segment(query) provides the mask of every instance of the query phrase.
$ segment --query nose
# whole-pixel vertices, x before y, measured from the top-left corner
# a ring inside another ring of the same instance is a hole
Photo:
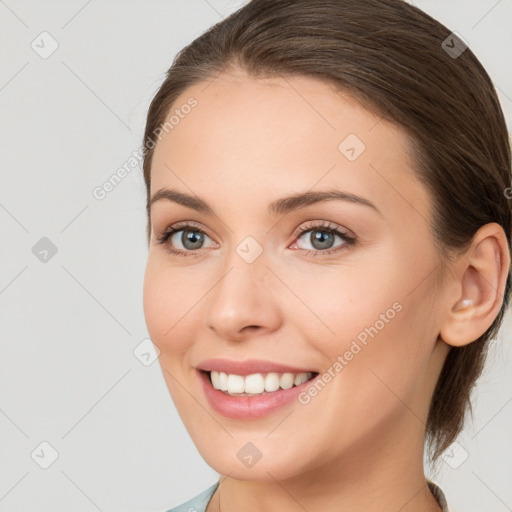
[[[217,336],[230,341],[240,341],[258,331],[263,335],[278,329],[281,321],[281,310],[278,298],[278,281],[267,266],[264,257],[250,263],[234,258],[230,260],[231,265],[219,279],[215,282],[207,296],[205,323],[207,327],[215,332]]]

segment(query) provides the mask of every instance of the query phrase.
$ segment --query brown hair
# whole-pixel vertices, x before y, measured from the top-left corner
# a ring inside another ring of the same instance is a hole
[[[323,80],[350,94],[369,110],[404,128],[411,140],[415,174],[425,185],[433,200],[431,229],[443,263],[467,249],[476,231],[485,224],[495,222],[503,227],[510,248],[512,225],[511,207],[504,193],[511,184],[511,151],[506,124],[492,81],[472,51],[450,37],[451,31],[426,13],[402,0],[253,0],[203,33],[177,54],[164,81],[150,105],[144,137],[145,158],[143,168],[147,190],[148,244],[151,232],[149,201],[153,147],[152,137],[161,126],[177,97],[193,84],[212,79],[223,71],[244,70],[254,77],[305,76]],[[458,435],[463,427],[467,408],[472,414],[470,395],[484,364],[489,340],[496,336],[509,302],[510,276],[509,270],[502,307],[489,329],[475,341],[465,346],[451,348],[434,391],[426,424],[426,437],[429,443],[431,462],[436,460]],[[450,48],[465,50],[458,55],[448,53]]]

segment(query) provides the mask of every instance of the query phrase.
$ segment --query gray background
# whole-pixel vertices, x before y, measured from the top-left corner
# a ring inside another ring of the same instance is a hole
[[[157,362],[146,367],[132,352],[148,336],[142,311],[142,283],[146,256],[144,186],[140,169],[135,169],[101,201],[91,195],[140,147],[147,108],[176,52],[214,23],[238,8],[243,2],[222,0],[110,1],[88,0],[60,2],[0,0],[0,122],[1,162],[0,215],[2,243],[0,273],[0,511],[162,511],[188,499],[216,481],[218,475],[200,457],[174,409]],[[469,423],[435,479],[445,490],[452,511],[512,511],[512,440],[512,381],[511,318],[507,313],[506,323],[491,351],[488,369],[480,380],[475,398],[475,423]],[[512,117],[512,0],[466,1],[418,0],[413,2],[464,37],[489,72],[497,88],[510,130]],[[59,48],[45,59],[30,46],[39,45],[38,52],[50,50],[52,42],[42,31],[49,32]],[[47,441],[59,456],[46,470],[40,466],[52,462],[52,450],[41,442]],[[41,261],[49,244],[47,237],[58,251]]]

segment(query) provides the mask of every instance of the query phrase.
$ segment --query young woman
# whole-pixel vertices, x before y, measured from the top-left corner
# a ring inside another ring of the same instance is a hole
[[[144,311],[150,336],[160,351],[160,364],[172,399],[200,454],[222,476],[218,483],[172,511],[240,512],[273,511],[429,512],[449,510],[442,490],[424,476],[423,455],[435,462],[462,429],[472,387],[481,372],[488,343],[498,332],[509,297],[511,216],[510,191],[511,157],[507,128],[492,82],[472,51],[451,31],[417,8],[401,0],[253,0],[193,41],[178,54],[150,106],[144,138],[149,250],[144,285]]]

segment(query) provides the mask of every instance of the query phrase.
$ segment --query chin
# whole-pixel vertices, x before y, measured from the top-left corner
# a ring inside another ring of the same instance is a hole
[[[210,437],[202,443],[196,445],[202,457],[208,465],[218,473],[235,479],[265,482],[270,482],[286,480],[295,477],[307,469],[308,463],[300,464],[297,451],[291,445],[283,449],[282,438],[275,437],[276,444],[272,444],[270,439],[264,440],[246,441],[237,436],[227,441],[213,445],[214,438]]]

